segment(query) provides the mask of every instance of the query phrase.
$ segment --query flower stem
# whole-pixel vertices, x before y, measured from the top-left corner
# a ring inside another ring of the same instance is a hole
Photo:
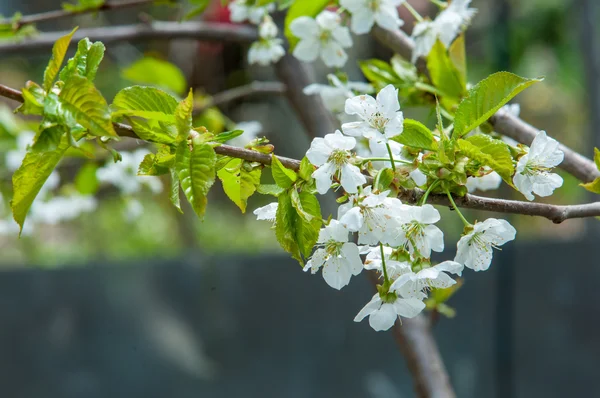
[[[453,207],[461,219],[463,221],[464,225],[468,227],[472,225],[473,224],[469,223],[460,211],[453,198],[452,195],[449,190],[446,190],[447,195]]]
[[[407,9],[419,23],[423,21],[423,17],[407,2],[409,1],[405,1],[403,4]]]
[[[427,189],[421,199],[421,206],[425,204],[429,195],[432,191],[440,182],[440,180],[435,180]]]
[[[390,161],[390,158],[386,157],[387,158],[375,157],[373,158],[362,158],[360,159],[360,163],[365,163],[369,161]],[[395,159],[395,162],[397,162],[405,164],[413,164],[413,162],[399,159]]]
[[[382,263],[383,272],[384,276],[384,281],[385,285],[388,285],[389,284],[389,280],[387,272],[387,270],[385,262],[384,247],[382,243],[380,243],[380,248]]]
[[[448,4],[439,0],[430,0],[431,2],[432,3],[439,7],[443,9],[447,8]]]
[[[386,145],[389,156],[389,159],[391,163],[392,169],[395,173],[396,168],[392,152],[390,145],[386,141]]]

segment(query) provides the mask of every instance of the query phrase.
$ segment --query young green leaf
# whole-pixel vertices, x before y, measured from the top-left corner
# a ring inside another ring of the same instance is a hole
[[[589,183],[584,183],[580,184],[580,186],[593,193],[600,194],[600,177],[598,178],[597,178],[593,181]]]
[[[503,106],[523,90],[536,83],[542,81],[542,78],[532,79],[523,78],[508,72],[499,72],[491,75],[477,84],[474,88],[470,90],[467,96],[459,105],[455,114],[454,129],[454,136],[459,138],[476,128],[487,120]]]
[[[299,193],[296,205],[294,205],[294,196],[291,195],[292,205],[297,211],[294,222],[296,240],[301,252],[304,257],[309,257],[317,241],[322,223],[322,218],[320,205],[315,195],[303,191]],[[302,208],[302,213],[297,209]],[[292,188],[292,194],[296,190]],[[309,220],[307,215],[312,216]]]
[[[171,181],[170,195],[170,199],[171,203],[175,206],[178,211],[183,214],[183,210],[181,209],[179,190],[180,192],[180,183],[179,178],[177,173],[174,169],[170,169]]]
[[[462,87],[466,87],[467,81],[467,67],[466,62],[465,39],[465,35],[461,33],[458,37],[450,46],[448,53],[451,61],[454,66],[458,72],[460,80]]]
[[[284,192],[285,192],[285,189],[275,184],[262,184],[257,186],[257,193],[265,195],[269,195],[277,197]]]
[[[14,194],[11,203],[11,207],[15,221],[19,224],[21,231],[28,211],[37,195],[47,179],[63,156],[69,146],[69,140],[64,135],[60,144],[56,150],[48,152],[28,152],[25,157],[21,165],[15,172],[12,178]]]
[[[272,155],[272,162],[271,166],[272,170],[272,174],[275,181],[279,186],[285,189],[289,188],[296,182],[297,178],[297,174],[292,170],[285,168],[283,165],[275,155]]]
[[[187,143],[183,140],[177,148],[175,163],[175,169],[179,178],[181,186],[188,200],[199,217],[203,217],[206,207],[207,201],[206,197],[215,180],[215,173],[216,155],[212,147],[207,144],[194,145],[192,151],[190,151]]]
[[[303,266],[303,261],[299,246],[298,245],[296,235],[296,227],[295,229],[297,215],[296,211],[293,207],[289,193],[285,192],[278,196],[278,205],[276,215],[275,229],[276,231],[276,237],[279,243],[284,250],[289,253]]]
[[[371,60],[360,61],[359,64],[361,70],[365,76],[370,82],[382,87],[389,84],[399,84],[403,83],[402,79],[397,74],[392,66],[384,61],[376,59],[369,59]]]
[[[174,113],[176,126],[177,127],[178,135],[177,140],[180,142],[186,140],[189,135],[192,128],[193,95],[191,88],[187,97],[179,103]]]
[[[299,17],[303,16],[316,17],[319,13],[325,9],[330,2],[330,0],[312,0],[310,1],[295,1],[288,10],[285,20],[285,26],[284,33],[290,45],[290,51],[293,50],[299,40],[296,36],[294,36],[290,29],[291,22]]]
[[[150,57],[146,57],[137,61],[122,71],[122,76],[126,79],[138,84],[145,84],[155,86],[172,92],[178,95],[184,95],[187,85],[184,74],[178,67],[166,61]]]
[[[261,169],[257,168],[249,171],[243,166],[244,162],[240,159],[233,159],[224,167],[219,170],[217,174],[222,183],[224,191],[229,198],[238,206],[244,214],[247,206],[247,199],[254,194],[258,185],[260,184],[261,173]]]
[[[228,131],[218,134],[211,139],[211,141],[215,142],[224,143],[243,134],[245,132],[242,130],[231,130],[233,131]]]
[[[144,86],[133,86],[121,90],[115,97],[111,106],[113,112],[112,116],[117,119],[122,116],[129,116],[129,121],[135,131],[141,139],[151,142],[169,144],[174,142],[176,135],[174,129],[175,118],[173,115],[178,104],[177,100],[169,94],[157,88]]]
[[[307,157],[304,157],[301,162],[298,174],[302,179],[306,181],[310,181],[312,179],[312,175],[315,170],[315,168],[310,162]]]
[[[194,6],[193,7],[190,11],[187,12],[183,19],[188,20],[194,17],[203,13],[206,9],[210,3],[210,0],[190,0],[189,3]]]
[[[415,120],[409,119],[405,119],[404,122],[403,132],[401,134],[391,138],[391,139],[404,145],[419,149],[432,150],[432,151],[437,149],[437,143],[434,138],[433,133],[423,124]]]
[[[506,183],[512,186],[512,182],[511,178],[514,173],[514,165],[510,150],[507,144],[500,140],[495,139],[483,134],[478,134],[464,139],[459,139],[457,142],[458,149],[471,159],[490,167],[500,175]]]
[[[166,174],[170,171],[169,167],[159,164],[156,154],[147,154],[139,165],[137,175],[142,176],[158,176]]]
[[[106,2],[103,0],[77,0],[76,4],[66,3],[62,3],[62,7],[65,11],[74,12],[84,12],[82,11],[97,9],[102,6]]]
[[[90,81],[93,82],[100,64],[103,58],[105,50],[104,44],[100,42],[92,43],[87,37],[78,42],[78,49],[74,57],[70,59],[60,73],[59,80],[66,81],[74,75],[85,77]]]
[[[432,49],[427,59],[427,65],[433,84],[437,88],[449,98],[441,98],[448,107],[448,102],[455,103],[466,93],[466,84],[462,79],[460,73],[452,62],[449,56],[446,48],[442,42],[438,39]]]
[[[98,136],[105,136],[118,137],[114,129],[111,121],[109,108],[104,98],[91,82],[85,78],[74,74],[65,84],[58,96],[59,107],[59,116],[66,121],[66,127],[72,127],[71,121],[74,121],[88,130],[91,135]],[[46,99],[49,100],[50,94]],[[45,103],[45,112],[47,107]]]
[[[52,87],[63,61],[73,35],[77,29],[77,26],[68,34],[60,38],[54,43],[52,51],[52,56],[45,70],[44,74],[43,83],[43,87],[44,91],[48,92]]]
[[[22,93],[24,100],[23,104],[18,107],[15,111],[22,113],[26,115],[42,115],[43,111],[45,94],[43,88],[36,83],[31,81],[28,81],[25,88],[22,89]]]
[[[598,148],[594,148],[594,161],[598,170],[600,170],[600,151]]]

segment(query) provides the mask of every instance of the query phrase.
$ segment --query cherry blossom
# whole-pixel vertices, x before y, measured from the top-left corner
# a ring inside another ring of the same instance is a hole
[[[363,267],[360,257],[357,245],[348,241],[348,229],[337,220],[331,220],[330,224],[321,230],[318,238],[317,245],[321,247],[316,250],[311,258],[306,264],[304,271],[310,270],[313,275],[322,267],[322,275],[327,284],[334,288],[339,290],[343,287],[349,284],[352,275],[357,275],[362,271]]]
[[[256,63],[260,65],[265,66],[278,61],[285,55],[285,50],[282,45],[282,40],[277,37],[278,31],[277,27],[270,16],[265,16],[259,28],[259,35],[260,39],[252,44],[248,54],[248,61],[251,65]]]
[[[369,32],[375,23],[382,28],[388,30],[394,30],[405,24],[399,17],[397,8],[406,0],[341,0],[340,5],[348,10],[352,14],[351,25],[352,31],[357,34],[364,34]]]
[[[454,261],[463,265],[476,271],[484,271],[488,269],[491,264],[493,253],[493,248],[497,248],[514,239],[516,234],[516,229],[505,220],[490,218],[481,223],[476,223],[471,231],[465,235],[461,237],[457,245],[457,253]]]
[[[403,129],[403,114],[400,110],[400,106],[398,98],[398,90],[391,84],[381,90],[377,95],[376,99],[371,96],[366,94],[357,96],[346,101],[345,108],[346,113],[350,115],[356,115],[362,120],[357,122],[346,123],[342,125],[342,129],[345,134],[352,136],[363,136],[371,140],[387,143],[388,138],[396,136],[402,133]]]
[[[355,147],[356,143],[355,139],[351,137],[345,137],[339,130],[332,134],[328,134],[323,138],[317,137],[312,141],[311,146],[306,155],[312,164],[319,167],[312,175],[315,179],[318,193],[325,194],[329,189],[335,176],[339,176],[340,182],[345,191],[349,193],[356,193],[359,187],[366,183],[366,179],[358,167],[350,163],[352,158],[351,150]]]
[[[431,267],[424,268],[416,272],[410,271],[398,277],[392,284],[390,289],[398,291],[404,297],[411,297],[421,299],[425,297],[424,289],[435,288],[448,288],[457,282],[448,275],[448,273],[461,275],[464,268],[463,264],[453,261],[445,261]]]
[[[513,181],[518,190],[529,200],[534,200],[534,193],[542,197],[550,196],[556,188],[562,187],[563,179],[557,174],[550,172],[553,168],[561,163],[564,158],[564,154],[559,148],[559,143],[555,140],[547,136],[545,131],[540,131],[532,143],[528,153],[520,158],[517,164],[516,171]]]
[[[256,25],[258,25],[266,14],[275,10],[275,4],[271,3],[264,6],[257,6],[253,0],[234,0],[229,4],[230,16],[231,21],[241,23],[247,20]]]
[[[393,293],[388,294],[384,301],[377,292],[372,298],[370,302],[365,305],[357,315],[353,321],[359,322],[369,315],[369,325],[376,331],[382,331],[390,329],[394,324],[398,317],[412,318],[416,316],[425,308],[425,304],[421,300],[414,298],[405,298],[399,297]]]
[[[396,228],[394,236],[388,243],[393,246],[402,246],[407,248],[412,255],[416,252],[428,259],[431,255],[431,251],[442,252],[444,248],[443,232],[438,227],[433,224],[440,220],[440,213],[431,205],[426,204],[422,206],[409,206],[405,205],[403,211],[399,216],[401,224]]]
[[[480,177],[468,177],[466,185],[469,193],[477,191],[475,190],[484,191],[495,190],[499,188],[501,184],[502,180],[501,176],[497,173],[493,171],[485,175]]]
[[[265,206],[258,208],[254,210],[253,214],[257,216],[257,220],[263,220],[270,221],[274,222],[276,218],[276,214],[278,206],[278,202],[274,202]]]
[[[352,46],[352,40],[348,28],[341,26],[341,20],[340,16],[333,12],[327,11],[323,11],[315,19],[305,16],[297,18],[290,23],[290,29],[293,34],[300,39],[293,52],[295,57],[305,62],[313,62],[320,56],[327,67],[343,67],[347,61],[348,57],[344,49]]]

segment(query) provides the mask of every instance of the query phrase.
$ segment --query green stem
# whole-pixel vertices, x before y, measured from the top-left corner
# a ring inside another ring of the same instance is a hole
[[[419,23],[423,21],[423,17],[407,2],[409,1],[405,1],[403,4],[407,9]]]
[[[449,190],[446,190],[447,195],[453,207],[463,222],[465,226],[469,227],[471,225],[466,219],[460,211],[453,198]]]
[[[376,189],[378,189],[380,181],[381,176],[385,168],[379,171],[375,179],[373,186]]]
[[[432,3],[439,7],[443,9],[447,8],[448,4],[439,0],[430,0],[431,2]]]
[[[389,156],[389,159],[391,163],[392,169],[395,173],[396,168],[392,152],[390,145],[386,141],[386,145]]]
[[[385,285],[388,285],[389,284],[389,280],[387,272],[387,270],[385,262],[384,247],[382,243],[380,243],[380,248],[382,263],[383,272],[384,276],[384,281]]]
[[[425,204],[429,195],[432,191],[440,182],[440,180],[435,180],[427,189],[424,194],[421,200],[421,206]]]
[[[387,158],[375,157],[373,158],[364,158],[360,159],[360,163],[365,163],[369,161],[390,161],[390,158],[386,157]],[[396,159],[395,160],[395,161],[400,163],[407,164],[413,164],[413,162],[404,160]]]

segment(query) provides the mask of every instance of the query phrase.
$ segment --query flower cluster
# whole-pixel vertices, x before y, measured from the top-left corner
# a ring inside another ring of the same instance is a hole
[[[346,114],[356,116],[358,120],[342,124],[341,130],[313,140],[305,156],[316,168],[312,173],[316,193],[325,194],[331,189],[343,191],[336,218],[330,219],[320,231],[314,251],[303,269],[314,274],[320,270],[326,283],[337,290],[341,289],[364,269],[376,271],[382,280],[377,292],[355,318],[357,322],[367,317],[372,328],[378,331],[390,329],[399,317],[413,318],[425,308],[429,290],[449,288],[457,283],[453,275],[461,276],[465,267],[475,271],[485,271],[491,266],[493,250],[516,238],[516,230],[505,220],[492,218],[472,223],[466,220],[454,202],[450,189],[437,172],[432,173],[427,167],[428,158],[437,156],[435,152],[405,147],[397,142],[403,133],[404,119],[399,102],[397,89],[388,84],[374,97],[364,94],[346,98],[344,106]],[[551,168],[559,164],[563,156],[556,141],[540,131],[529,149],[520,145],[513,179],[514,185],[528,198],[533,199],[532,192],[542,196],[548,195],[563,182],[560,177],[550,172]],[[456,257],[440,262],[432,261],[432,253],[443,253],[445,246],[443,231],[436,225],[440,220],[440,213],[431,205],[426,203],[428,195],[439,185],[444,185],[442,192],[446,193],[456,212],[466,225],[456,245]],[[411,171],[406,178],[413,179],[413,184],[427,189],[417,205],[404,203],[394,195],[389,182],[383,185],[379,183],[381,172],[391,169],[397,179],[406,163]],[[496,189],[503,179],[488,166],[482,167],[476,161],[465,179],[452,182],[465,191]],[[258,219],[276,222],[278,207],[277,203],[272,203],[253,212]],[[356,153],[358,140],[366,140],[370,149],[367,157],[359,157]],[[441,140],[445,132],[438,131],[436,139]],[[404,157],[405,152],[411,152],[412,158]]]

